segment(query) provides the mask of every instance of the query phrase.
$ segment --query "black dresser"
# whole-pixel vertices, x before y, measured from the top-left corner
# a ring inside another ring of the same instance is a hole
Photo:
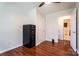
[[[23,46],[30,48],[34,47],[35,45],[35,35],[36,37],[35,33],[36,29],[35,25],[23,25]]]

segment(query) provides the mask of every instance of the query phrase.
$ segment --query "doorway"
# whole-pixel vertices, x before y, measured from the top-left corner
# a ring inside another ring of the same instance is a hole
[[[65,46],[70,47],[71,34],[71,21],[70,23],[71,19],[71,16],[64,16],[60,17],[58,21],[59,29],[59,34],[58,38],[59,38],[58,42],[63,44]]]
[[[70,41],[70,19],[64,19],[63,22],[63,34],[64,38],[63,36],[64,40],[69,41]]]

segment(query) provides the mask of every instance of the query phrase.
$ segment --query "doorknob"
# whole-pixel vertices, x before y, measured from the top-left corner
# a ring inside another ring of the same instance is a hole
[[[77,32],[72,32],[75,33]]]

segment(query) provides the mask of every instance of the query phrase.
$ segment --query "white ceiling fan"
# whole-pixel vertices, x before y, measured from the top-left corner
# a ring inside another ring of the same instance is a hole
[[[45,4],[56,3],[62,3],[60,2],[43,2],[38,6],[41,7]]]

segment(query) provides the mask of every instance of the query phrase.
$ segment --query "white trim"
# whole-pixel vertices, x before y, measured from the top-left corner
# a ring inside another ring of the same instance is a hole
[[[76,53],[76,49],[71,48],[75,51]]]
[[[79,54],[78,50],[77,53]]]
[[[79,54],[79,51],[76,52]]]
[[[74,52],[75,51],[76,53],[76,49],[74,48],[72,48],[71,43],[70,45]]]
[[[0,51],[0,53],[3,53],[11,50],[19,47],[23,45],[18,45],[14,47],[13,47]]]
[[[41,42],[37,43],[36,42],[36,46],[40,44]]]
[[[38,43],[36,43],[36,46],[42,43],[42,42],[44,42],[44,41],[42,41]],[[46,40],[45,40],[46,41]]]

